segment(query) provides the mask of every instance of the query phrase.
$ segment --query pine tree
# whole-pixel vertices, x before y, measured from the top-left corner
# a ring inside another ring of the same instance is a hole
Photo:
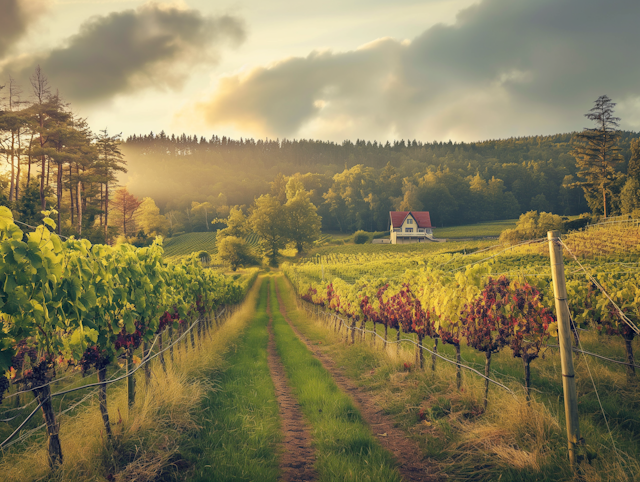
[[[575,183],[583,188],[585,195],[592,209],[597,207],[601,198],[604,217],[607,218],[609,201],[607,196],[611,191],[620,176],[615,167],[623,161],[618,144],[619,134],[618,129],[620,118],[614,116],[614,108],[615,104],[608,96],[604,95],[596,99],[594,107],[585,116],[596,123],[596,128],[586,128],[575,137],[581,142],[575,148],[573,152],[579,172],[578,176],[585,180]]]
[[[96,138],[96,145],[98,152],[98,158],[96,167],[101,177],[101,182],[105,188],[101,187],[101,196],[103,203],[102,210],[104,214],[104,222],[101,215],[101,222],[104,227],[105,238],[105,242],[109,243],[108,236],[108,217],[110,208],[109,203],[109,187],[116,179],[116,171],[127,172],[124,166],[126,162],[123,155],[120,150],[120,134],[113,136],[109,136],[107,130],[100,130],[100,134]]]
[[[640,137],[632,140],[630,145],[631,151],[631,157],[627,169],[627,175],[629,178],[633,178],[640,182]]]

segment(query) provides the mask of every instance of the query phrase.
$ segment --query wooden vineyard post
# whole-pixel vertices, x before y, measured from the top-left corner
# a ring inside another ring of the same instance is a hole
[[[130,408],[135,402],[135,376],[133,373],[134,369],[133,356],[133,351],[131,347],[127,348],[126,365],[126,371],[128,375],[127,381],[128,405]]]
[[[567,295],[564,270],[562,247],[559,242],[559,231],[549,231],[548,236],[555,304],[558,323],[558,329],[564,398],[570,464],[575,467],[576,461],[576,447],[580,440],[577,404],[577,395],[572,354],[570,316],[567,301]]]
[[[144,362],[145,383],[145,387],[148,389],[151,377],[150,364],[146,359],[149,354],[149,347],[147,342],[143,340],[142,347],[142,362]]]
[[[173,338],[173,321],[169,326],[169,339],[168,341],[169,345],[170,357],[172,365],[174,364],[174,359]]]

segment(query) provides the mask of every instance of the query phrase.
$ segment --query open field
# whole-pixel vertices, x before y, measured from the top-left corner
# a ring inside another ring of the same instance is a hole
[[[480,240],[470,241],[469,238],[497,237],[505,229],[514,227],[516,220],[504,220],[447,228],[438,228],[433,230],[436,237],[455,241],[459,239],[467,239],[459,244],[447,244],[446,246],[429,243],[405,245],[373,245],[369,243],[362,245],[353,244],[353,234],[337,233],[328,234],[324,232],[316,244],[318,246],[309,250],[309,255],[324,255],[330,253],[351,253],[384,252],[396,253],[417,252],[431,253],[439,251],[453,251],[486,247],[489,242]],[[212,232],[186,233],[169,239],[164,243],[165,259],[172,261],[177,261],[193,253],[204,251],[215,257],[217,252],[216,239],[216,233]],[[255,234],[249,234],[245,239],[254,250],[258,249],[259,237]],[[290,250],[284,250],[283,255],[291,260],[296,254]],[[335,245],[331,244],[335,240],[345,244]]]
[[[457,239],[471,238],[498,237],[503,230],[515,228],[517,219],[512,219],[508,220],[492,221],[468,225],[439,228],[435,226],[433,230],[435,238],[452,240]]]

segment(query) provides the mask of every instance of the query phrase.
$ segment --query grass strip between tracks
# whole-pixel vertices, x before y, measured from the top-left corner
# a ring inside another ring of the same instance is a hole
[[[316,468],[322,481],[401,481],[392,456],[380,446],[349,397],[339,389],[328,372],[297,337],[281,315],[275,289],[270,290],[270,299],[273,317],[273,329],[276,339],[277,351],[283,362],[291,386],[305,417],[311,425],[317,459]]]
[[[268,282],[262,281],[256,313],[253,319],[228,353],[226,363],[226,370],[214,376],[218,386],[205,397],[201,409],[202,428],[182,447],[182,454],[194,465],[187,478],[191,481],[276,481],[278,476],[278,462],[277,443],[282,439],[276,397],[267,362],[268,318],[266,311]]]

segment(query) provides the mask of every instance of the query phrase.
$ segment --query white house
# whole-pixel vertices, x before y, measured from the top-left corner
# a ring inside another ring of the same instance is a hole
[[[429,212],[425,211],[392,211],[390,214],[390,240],[391,244],[397,244],[434,241],[433,236],[433,230],[431,225]]]

